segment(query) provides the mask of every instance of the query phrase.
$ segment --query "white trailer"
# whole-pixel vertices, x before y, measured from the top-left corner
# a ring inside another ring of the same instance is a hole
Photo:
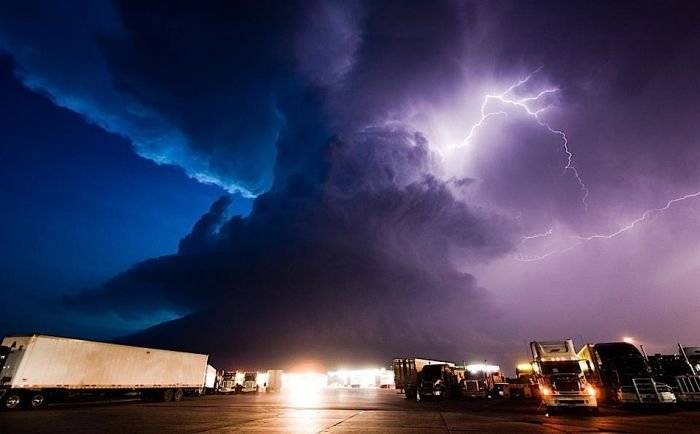
[[[208,355],[122,345],[34,334],[5,337],[0,346],[0,401],[5,409],[38,408],[45,406],[49,400],[83,393],[100,394],[138,392],[142,398],[164,401],[181,401],[185,394],[201,394],[206,379]]]
[[[282,384],[283,370],[268,370],[267,373],[266,392],[281,392],[282,388]]]
[[[218,373],[216,369],[211,365],[207,365],[207,368],[205,376],[204,387],[204,392],[207,394],[214,394],[216,391],[218,380]]]

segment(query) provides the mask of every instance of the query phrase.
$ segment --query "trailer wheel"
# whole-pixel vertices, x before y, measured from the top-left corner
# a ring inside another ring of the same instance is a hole
[[[31,392],[28,396],[27,405],[29,409],[40,409],[46,407],[47,403],[47,396],[45,392],[39,392]]]
[[[24,397],[21,392],[17,391],[9,391],[3,401],[3,407],[7,410],[13,411],[21,409],[24,403]]]
[[[182,401],[183,397],[184,397],[184,393],[182,389],[179,388],[174,391],[173,398],[172,396],[173,401],[178,402]]]
[[[161,399],[164,402],[170,402],[173,398],[174,393],[172,389],[165,389],[163,392],[162,390]]]

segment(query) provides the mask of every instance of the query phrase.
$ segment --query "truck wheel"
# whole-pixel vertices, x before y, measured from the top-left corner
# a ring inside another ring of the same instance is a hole
[[[46,393],[42,392],[32,392],[28,395],[28,399],[29,398],[27,402],[28,408],[33,409],[40,409],[46,407],[47,403],[47,398]]]
[[[176,389],[173,395],[173,401],[178,402],[182,401],[183,397],[184,397],[184,393],[182,389],[178,388],[179,389]]]
[[[170,402],[173,398],[174,393],[172,389],[164,389],[166,390],[162,391],[161,400],[164,402]]]
[[[7,410],[13,411],[21,409],[23,405],[24,401],[24,397],[21,392],[15,391],[9,391],[3,401],[3,407]]]

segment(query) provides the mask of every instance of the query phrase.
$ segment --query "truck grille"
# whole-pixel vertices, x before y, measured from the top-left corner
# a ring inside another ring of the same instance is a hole
[[[655,382],[649,378],[633,378],[633,385],[639,398],[640,402],[658,402],[660,401]]]
[[[681,393],[686,394],[696,393],[700,393],[700,376],[677,376],[676,379]]]
[[[578,378],[574,377],[562,377],[560,378],[556,378],[551,381],[555,389],[560,392],[576,392],[580,391],[580,384]]]

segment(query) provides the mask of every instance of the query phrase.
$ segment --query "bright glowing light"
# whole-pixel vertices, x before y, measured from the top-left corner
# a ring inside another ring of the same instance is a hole
[[[587,388],[587,393],[591,396],[596,396],[596,390],[593,386],[589,385]]]
[[[265,387],[268,381],[268,373],[266,372],[258,372],[256,378],[256,382],[257,384],[260,388]]]
[[[483,99],[480,112],[480,119],[471,126],[469,133],[461,145],[453,146],[457,148],[467,146],[478,129],[482,128],[488,119],[495,116],[508,116],[508,113],[502,110],[492,111],[488,110],[489,103],[493,101],[512,106],[522,110],[529,116],[533,118],[536,123],[551,133],[557,135],[561,138],[564,153],[567,157],[567,163],[563,168],[565,172],[570,171],[578,182],[582,195],[581,203],[587,208],[586,200],[590,193],[579,173],[573,163],[574,156],[569,146],[569,140],[565,132],[552,127],[539,116],[546,108],[533,109],[529,104],[538,102],[541,98],[547,95],[558,93],[560,89],[556,88],[544,89],[533,95],[521,98],[514,98],[512,95],[517,89],[530,81],[530,79],[540,71],[543,67],[540,67],[523,79],[515,83],[499,94],[487,94]]]
[[[623,342],[630,344],[632,344],[634,343],[634,339],[632,337],[626,336],[624,337],[623,338]]]
[[[540,391],[543,396],[548,396],[552,394],[552,390],[548,387],[544,386],[546,387],[541,387]]]
[[[321,399],[321,390],[327,386],[328,379],[326,375],[317,373],[308,372],[306,373],[282,373],[282,389],[285,395],[293,405],[302,406],[312,406],[318,404]]]
[[[522,371],[532,371],[533,369],[531,364],[529,363],[521,363],[516,366],[516,368],[517,370]]]
[[[369,369],[351,370],[345,370],[329,371],[328,374],[329,385],[335,387],[345,387],[349,386],[365,388],[368,387],[392,386],[394,382],[394,376],[392,371],[388,371],[384,368],[367,368]]]
[[[466,365],[466,369],[471,372],[480,372],[491,373],[500,372],[500,367],[497,365],[490,365],[481,363],[479,364],[470,364]]]

